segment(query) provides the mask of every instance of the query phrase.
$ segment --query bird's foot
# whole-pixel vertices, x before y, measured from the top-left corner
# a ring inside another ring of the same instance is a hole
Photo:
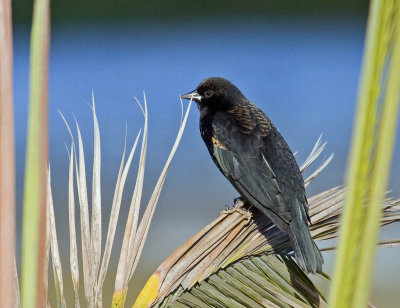
[[[245,200],[240,197],[233,199],[234,203],[233,206],[228,206],[228,204],[225,208],[225,211],[221,211],[224,212],[234,212],[235,210],[242,209],[245,205]]]
[[[234,208],[238,208],[239,209],[245,206],[245,202],[246,204],[245,200],[240,197],[236,198],[234,200]]]
[[[220,215],[225,214],[227,215],[233,213],[233,212],[237,212],[246,217],[247,221],[246,223],[249,223],[253,216],[252,211],[251,213],[250,208],[245,208],[246,203],[245,200],[239,197],[234,199],[234,205],[232,206],[226,206],[225,210],[221,211],[220,214]]]

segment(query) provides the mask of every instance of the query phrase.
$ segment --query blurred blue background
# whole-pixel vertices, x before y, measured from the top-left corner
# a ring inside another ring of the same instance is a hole
[[[211,1],[203,5],[192,7],[188,4],[167,20],[159,7],[144,4],[143,15],[126,4],[132,15],[121,10],[113,10],[111,4],[101,6],[90,15],[90,8],[66,11],[60,2],[54,3],[51,41],[49,113],[50,125],[50,154],[53,189],[60,249],[66,266],[68,261],[67,184],[68,155],[63,143],[70,144],[69,134],[57,110],[61,110],[71,125],[75,114],[83,133],[88,174],[91,172],[93,128],[91,111],[88,105],[94,92],[101,133],[102,153],[103,221],[106,228],[124,142],[126,124],[128,128],[128,146],[132,144],[137,133],[143,124],[143,118],[133,96],[142,101],[142,91],[146,92],[149,111],[149,142],[145,181],[144,206],[148,199],[176,136],[181,114],[179,95],[193,90],[202,79],[209,76],[222,76],[234,82],[247,97],[265,111],[286,139],[293,151],[298,151],[297,160],[303,162],[321,132],[328,143],[325,156],[335,152],[335,159],[308,189],[309,196],[343,183],[352,125],[363,46],[367,4],[361,0],[352,6],[312,7],[313,1],[304,1],[309,5],[304,7],[291,7],[292,1],[274,6],[271,2],[260,10],[243,6],[243,16],[239,4],[224,11],[223,4],[215,11]],[[198,128],[198,112],[193,105],[181,144],[173,161],[157,208],[139,269],[133,280],[128,298],[128,306],[148,277],[162,261],[188,238],[217,216],[238,195],[213,164],[200,136]],[[15,8],[14,62],[15,66],[15,98],[18,201],[18,233],[20,228],[28,94],[29,44],[29,5],[23,0]],[[379,307],[394,307],[399,299],[398,286],[400,282],[400,248],[379,249],[372,299]],[[118,251],[135,178],[136,162],[128,180],[114,251]],[[392,197],[399,197],[399,149],[396,149],[390,186]],[[390,238],[398,236],[400,227],[392,226],[384,230],[383,235]],[[114,275],[108,275],[107,281],[109,292],[106,296],[106,306],[113,288]],[[331,272],[333,253],[325,253],[326,271]],[[69,271],[66,267],[64,275],[68,292],[71,288]],[[118,254],[113,253],[113,267],[118,260]]]

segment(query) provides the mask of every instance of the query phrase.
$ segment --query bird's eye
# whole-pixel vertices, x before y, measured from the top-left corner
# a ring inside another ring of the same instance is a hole
[[[211,90],[207,90],[204,94],[205,98],[209,98],[213,95],[213,91]]]

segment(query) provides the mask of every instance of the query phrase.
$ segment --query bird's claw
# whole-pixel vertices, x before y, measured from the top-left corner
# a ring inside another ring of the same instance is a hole
[[[245,205],[245,201],[240,197],[236,198],[234,200],[234,208],[238,208],[239,209],[241,208]]]
[[[253,216],[252,212],[247,209],[245,209],[243,208],[245,204],[244,200],[242,198],[238,197],[239,198],[234,199],[234,205],[232,206],[226,206],[224,210],[219,213],[221,215],[225,214],[226,215],[232,214],[233,212],[237,212],[246,217],[247,221],[246,223],[249,223],[251,220]]]

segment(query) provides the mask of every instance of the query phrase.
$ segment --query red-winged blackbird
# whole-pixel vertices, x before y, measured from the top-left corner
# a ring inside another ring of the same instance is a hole
[[[281,230],[288,233],[298,264],[304,271],[312,273],[322,272],[323,257],[311,237],[308,226],[308,205],[305,193],[304,181],[293,154],[284,139],[266,115],[246,98],[236,86],[226,79],[217,77],[211,77],[202,81],[194,91],[181,97],[187,99],[193,99],[197,104],[200,111],[200,127],[201,135],[210,153],[213,160],[220,170],[246,201],[262,212]]]

